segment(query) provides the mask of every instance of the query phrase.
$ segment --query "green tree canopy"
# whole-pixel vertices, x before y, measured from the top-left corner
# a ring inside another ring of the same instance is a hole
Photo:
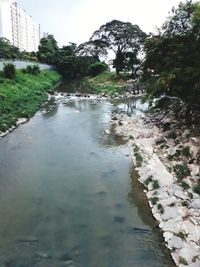
[[[192,3],[192,1],[187,1],[184,3],[180,3],[177,9],[173,8],[172,13],[164,24],[159,34],[148,38],[145,45],[146,57],[144,68],[145,78],[150,85],[152,81],[154,81],[153,86],[148,90],[157,94],[165,93],[171,95],[178,96],[190,102],[195,102],[200,104],[200,28],[200,19],[198,15],[200,10],[200,3]]]
[[[20,52],[18,48],[12,45],[11,45],[10,41],[5,38],[0,38],[0,58],[5,59],[16,59],[20,57]]]
[[[48,35],[48,36],[43,38],[40,40],[40,44],[38,48],[38,57],[39,61],[45,63],[49,64],[54,65],[56,64],[59,50],[57,43],[53,35]]]
[[[140,29],[138,25],[132,25],[132,24],[128,22],[124,22],[116,20],[107,23],[99,28],[99,30],[95,31],[92,36],[90,40],[95,41],[99,40],[105,44],[104,49],[107,48],[107,51],[111,50],[115,53],[115,58],[113,64],[116,69],[117,74],[118,73],[123,70],[124,70],[125,66],[125,55],[126,53],[134,50],[135,51],[139,52],[142,45],[146,37],[146,34]]]

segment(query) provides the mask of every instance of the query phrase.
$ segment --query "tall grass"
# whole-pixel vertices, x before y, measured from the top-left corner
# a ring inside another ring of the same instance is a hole
[[[30,118],[47,98],[46,91],[52,87],[60,79],[60,75],[56,72],[52,70],[46,70],[48,71],[43,71],[37,75],[33,75],[25,73],[21,71],[17,71],[15,79],[11,80],[7,79],[3,77],[2,73],[0,73],[0,131],[4,131],[11,127],[11,126],[15,124],[18,118]]]

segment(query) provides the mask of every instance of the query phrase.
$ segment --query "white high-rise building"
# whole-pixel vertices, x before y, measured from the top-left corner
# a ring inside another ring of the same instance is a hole
[[[22,51],[32,52],[33,51],[37,51],[40,40],[40,26],[31,16],[27,14],[25,10],[19,7],[16,1],[10,0],[0,0],[0,37],[8,38],[13,45],[17,47]]]

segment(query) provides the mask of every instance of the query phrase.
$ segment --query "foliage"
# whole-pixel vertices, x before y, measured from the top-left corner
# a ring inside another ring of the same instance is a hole
[[[107,51],[107,42],[103,41],[105,40],[100,40],[98,39],[96,40],[90,40],[84,43],[80,44],[76,50],[76,54],[79,56],[85,56],[94,58],[95,61],[100,61],[100,57],[106,57],[108,52]]]
[[[200,195],[200,182],[198,183],[195,185],[194,184],[193,191],[194,192]]]
[[[152,204],[152,205],[156,205],[159,200],[158,197],[152,197],[150,200]]]
[[[4,64],[3,70],[3,74],[5,78],[10,79],[14,79],[16,74],[16,70],[15,65],[14,65],[10,63],[6,64]]]
[[[143,162],[143,158],[139,151],[137,152],[135,152],[136,168],[137,167],[141,167],[141,166]]]
[[[97,75],[102,73],[107,70],[108,66],[104,63],[100,62],[96,62],[92,64],[89,66],[89,74],[93,77],[97,76]]]
[[[15,80],[8,80],[2,77],[1,78],[0,95],[4,96],[0,103],[0,131],[5,131],[17,122],[17,118],[28,118],[32,116],[37,110],[40,106],[47,98],[46,91],[50,88],[60,79],[60,75],[57,72],[50,70],[47,71],[42,71],[39,75],[35,76],[29,74],[25,74],[21,71],[17,71]]]
[[[2,38],[1,36],[0,41],[0,58],[7,59],[7,60],[11,59],[15,59],[20,57],[20,52],[18,48],[12,45],[11,45],[10,41],[5,38]]]
[[[107,71],[100,74],[95,77],[91,78],[86,78],[84,79],[85,83],[85,85],[91,93],[105,93],[109,94],[122,93],[125,91],[126,87],[126,78],[122,76],[116,76],[116,74],[112,72]]]
[[[37,55],[40,62],[45,63],[52,65],[54,65],[57,63],[57,59],[59,50],[57,43],[53,35],[48,35],[47,37],[43,37],[40,41],[40,44],[38,48],[38,52]]]
[[[117,74],[121,71],[125,69],[126,66],[125,59],[128,52],[133,52],[137,55],[140,50],[145,38],[146,38],[146,34],[140,29],[138,25],[133,25],[128,22],[124,22],[116,20],[107,23],[101,26],[98,30],[94,32],[90,40],[93,41],[104,42],[104,50],[106,47],[108,51],[112,50],[115,54],[115,58],[113,62],[113,65],[116,70]]]
[[[183,188],[185,190],[189,189],[190,187],[188,183],[184,181],[181,181],[181,184],[180,184]]]
[[[34,75],[38,75],[40,72],[40,67],[37,65],[28,65],[26,69],[23,70],[24,73],[26,73]]]
[[[166,94],[172,96],[178,96],[190,103],[195,103],[200,104],[200,51],[200,21],[199,16],[200,4],[187,1],[184,3],[180,3],[177,9],[173,8],[172,12],[160,31],[157,35],[153,35],[145,41],[145,48],[146,58],[144,64],[144,79],[146,82],[149,93],[155,95]]]
[[[190,147],[188,146],[184,146],[181,151],[182,155],[188,158],[189,157],[191,156]]]
[[[180,179],[181,179],[188,176],[189,174],[190,176],[190,171],[187,165],[185,164],[176,164],[173,169],[176,174],[177,178]]]
[[[152,186],[154,190],[161,188],[160,187],[158,180],[153,180]]]

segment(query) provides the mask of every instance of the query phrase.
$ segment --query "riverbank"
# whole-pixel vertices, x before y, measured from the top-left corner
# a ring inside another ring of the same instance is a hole
[[[177,266],[181,267],[184,266],[196,267],[200,266],[200,195],[199,184],[199,138],[193,137],[191,133],[184,125],[179,129],[175,127],[178,123],[171,112],[164,114],[160,109],[160,113],[146,114],[146,115],[130,117],[126,115],[115,115],[112,119],[112,124],[115,128],[116,134],[128,137],[127,138],[134,164],[139,175],[140,182],[146,187],[145,191],[153,214],[163,232],[165,241]]]
[[[21,71],[17,71],[16,78],[12,80],[6,79],[1,76],[0,79],[0,131],[2,135],[6,133],[9,129],[15,128],[18,125],[28,120],[39,108],[48,98],[47,91],[53,87],[59,81],[61,77],[56,71],[50,70],[42,71],[37,75],[32,75],[25,73]]]

